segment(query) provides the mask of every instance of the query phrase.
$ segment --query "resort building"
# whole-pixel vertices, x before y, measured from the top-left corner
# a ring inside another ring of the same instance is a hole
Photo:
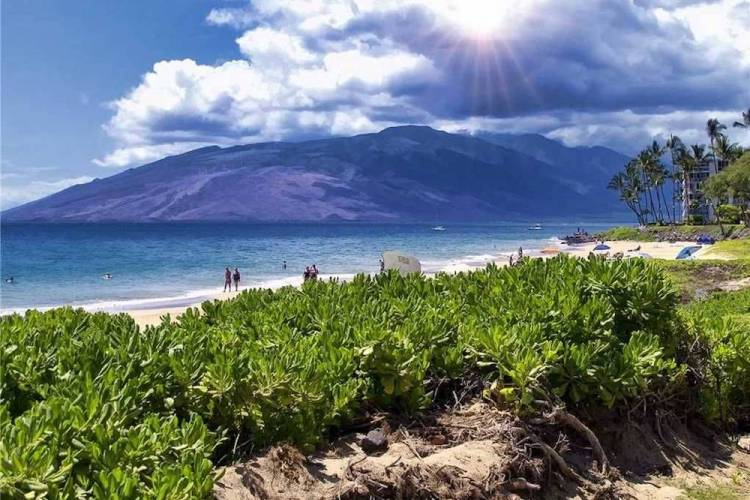
[[[694,170],[687,172],[683,186],[683,199],[682,203],[683,211],[682,215],[683,221],[689,221],[699,219],[703,222],[707,222],[713,219],[714,215],[713,209],[706,199],[702,186],[705,181],[712,176],[715,175],[713,158],[705,161],[698,165]],[[724,170],[730,163],[725,160],[718,160],[718,172]]]

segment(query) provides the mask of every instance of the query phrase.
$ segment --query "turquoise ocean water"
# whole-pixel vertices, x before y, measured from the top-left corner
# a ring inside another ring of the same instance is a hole
[[[315,262],[323,275],[347,276],[360,272],[377,272],[381,251],[397,250],[420,258],[425,272],[451,271],[482,264],[494,258],[504,259],[521,245],[529,253],[558,242],[557,237],[572,233],[578,226],[593,232],[617,225],[618,221],[597,222],[575,221],[569,223],[528,221],[485,224],[446,224],[446,231],[433,231],[431,224],[234,224],[222,223],[176,224],[6,224],[0,226],[0,267],[3,279],[0,291],[0,309],[4,312],[61,305],[84,305],[93,310],[119,310],[131,308],[169,307],[196,303],[222,290],[224,266],[240,267],[244,286],[276,286],[297,281],[306,266]],[[543,230],[529,231],[529,226],[542,222]],[[110,272],[114,278],[106,280],[101,277]],[[15,284],[5,283],[13,275]],[[287,270],[281,269],[284,259],[287,263]]]

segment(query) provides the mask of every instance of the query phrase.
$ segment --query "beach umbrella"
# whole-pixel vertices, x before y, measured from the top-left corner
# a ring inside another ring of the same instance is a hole
[[[593,250],[596,251],[603,251],[610,250],[610,247],[607,245],[602,243],[595,246]]]
[[[561,252],[561,250],[559,248],[555,247],[547,247],[541,250],[542,255],[543,254],[556,254]]]
[[[693,259],[695,254],[703,247],[697,246],[686,246],[680,251],[676,257],[677,260],[682,260]]]

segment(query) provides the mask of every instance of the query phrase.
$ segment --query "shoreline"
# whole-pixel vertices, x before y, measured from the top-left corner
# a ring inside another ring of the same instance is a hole
[[[190,291],[178,296],[114,301],[103,301],[87,304],[67,304],[72,307],[81,308],[90,312],[126,313],[131,316],[139,326],[143,327],[160,323],[162,316],[169,315],[174,318],[185,312],[188,308],[195,307],[206,301],[231,299],[243,291],[254,288],[275,290],[287,286],[299,287],[304,280],[300,277],[275,278],[240,287],[238,292],[223,292],[220,287]],[[633,250],[639,247],[640,256],[657,259],[674,260],[681,249],[687,246],[695,246],[695,242],[681,241],[672,243],[664,242],[642,242],[630,240],[605,241],[610,248],[609,254],[613,255],[621,251],[625,256],[634,254]],[[425,271],[424,267],[432,267],[436,262],[423,261],[423,273],[429,276],[441,272],[453,273],[480,269],[491,263],[501,266],[508,266],[508,259],[512,252],[502,252],[493,254],[469,255],[440,262],[438,268]],[[524,249],[525,256],[549,258],[555,254],[543,254],[542,249],[548,247],[556,247],[562,253],[577,257],[587,257],[593,250],[597,243],[588,243],[573,245],[566,245],[560,240],[539,240],[539,246]],[[22,314],[29,309],[42,311],[67,306],[63,305],[25,308],[15,308],[0,311],[0,315],[17,313]],[[694,259],[721,259],[725,257],[707,251],[711,246],[706,246],[694,254]],[[345,281],[355,277],[354,272],[345,274],[321,274],[319,278],[323,280],[334,279]],[[431,266],[424,266],[429,262]]]

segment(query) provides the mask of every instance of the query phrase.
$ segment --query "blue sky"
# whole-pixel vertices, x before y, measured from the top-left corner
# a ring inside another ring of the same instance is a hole
[[[207,144],[231,144],[361,133],[405,123],[426,124],[452,131],[540,132],[569,144],[603,144],[629,153],[654,137],[677,133],[687,142],[704,142],[702,128],[707,118],[716,117],[730,125],[750,103],[750,0],[513,0],[389,0],[187,1],[92,1],[20,0],[2,2],[2,208],[9,207],[94,178]],[[733,129],[732,139],[749,144],[748,135]]]

